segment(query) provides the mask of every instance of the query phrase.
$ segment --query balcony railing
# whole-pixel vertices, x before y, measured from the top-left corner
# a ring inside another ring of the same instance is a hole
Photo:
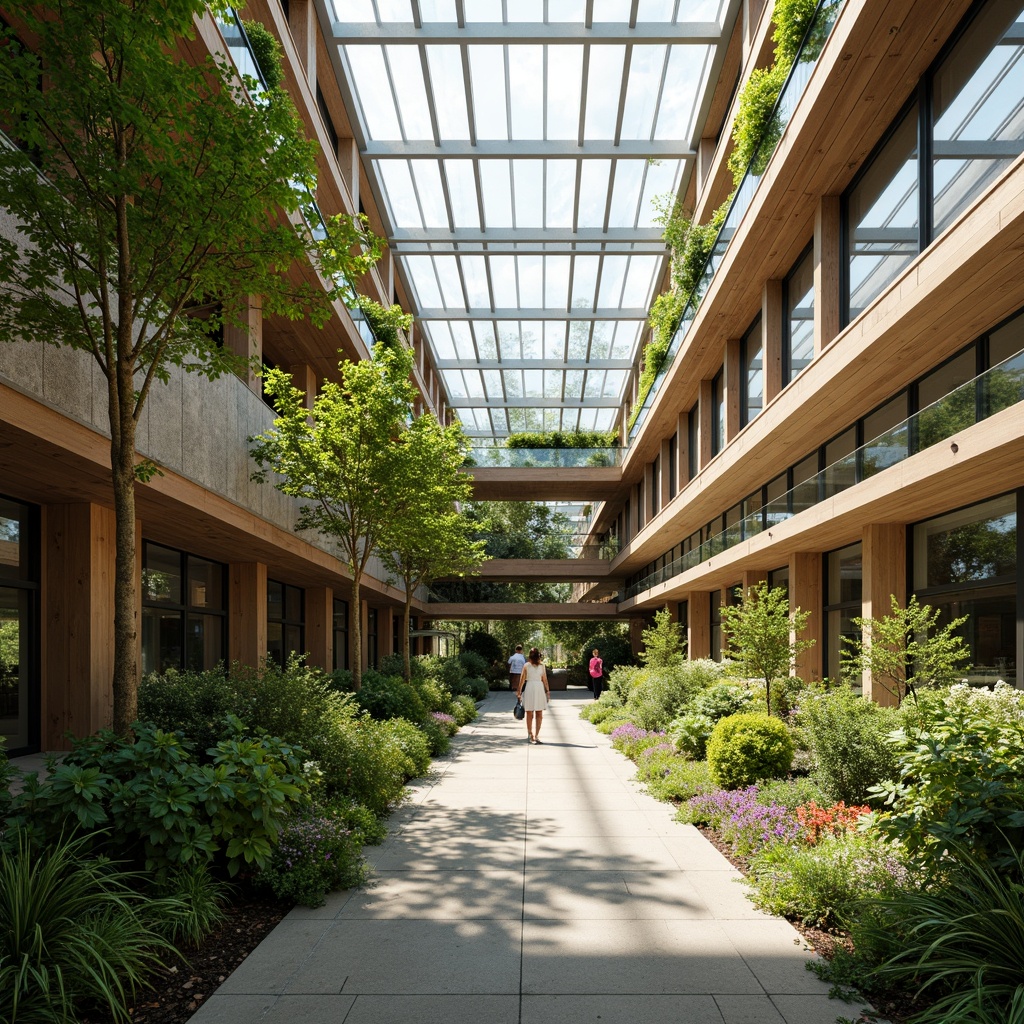
[[[636,437],[696,316],[702,298],[708,291],[742,219],[752,202],[771,155],[762,151],[776,146],[791,118],[816,66],[822,48],[838,17],[844,0],[821,0],[769,120],[767,129],[733,197],[726,217],[720,229],[698,285],[689,297],[680,322],[667,351],[664,362],[648,392],[630,430],[630,441]]]
[[[687,571],[734,546],[771,528],[942,441],[964,429],[1024,400],[1024,355],[1022,351],[964,384],[813,476],[797,484],[784,494],[626,589],[626,597],[631,598]]]
[[[565,448],[519,449],[479,446],[474,446],[470,452],[470,464],[480,468],[587,468],[620,466],[626,449],[618,447],[604,448]]]

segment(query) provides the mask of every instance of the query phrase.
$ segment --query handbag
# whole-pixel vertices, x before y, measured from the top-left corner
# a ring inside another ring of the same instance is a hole
[[[525,718],[525,709],[520,698],[518,696],[516,702],[513,708],[513,715],[517,720],[521,720]]]

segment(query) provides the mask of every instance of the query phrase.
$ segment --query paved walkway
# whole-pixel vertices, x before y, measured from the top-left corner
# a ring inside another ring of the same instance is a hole
[[[197,1013],[193,1024],[329,1024],[685,1024],[832,1024],[848,1008],[827,998],[827,988],[803,967],[809,955],[793,927],[754,909],[734,869],[694,828],[672,821],[672,808],[647,796],[632,779],[634,767],[576,713],[586,691],[556,693],[536,747],[526,743],[524,726],[511,716],[511,694],[494,694],[483,704],[481,717],[453,740],[451,757],[436,762],[436,773],[413,788],[413,801],[391,817],[391,834],[382,846],[368,849],[376,877],[365,890],[335,893],[321,909],[294,909]]]

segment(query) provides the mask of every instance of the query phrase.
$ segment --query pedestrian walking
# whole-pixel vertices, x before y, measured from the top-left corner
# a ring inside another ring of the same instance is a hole
[[[545,668],[541,661],[540,650],[532,647],[521,675],[517,697],[521,699],[526,712],[526,723],[529,743],[540,744],[539,734],[544,712],[547,708],[550,696],[550,690]]]
[[[604,674],[603,665],[603,661],[600,657],[598,649],[594,649],[592,653],[592,657],[589,664],[589,672],[592,682],[593,696],[595,700],[599,699],[603,688],[603,680]]]
[[[509,680],[509,689],[514,691],[518,688],[526,661],[522,645],[516,645],[514,653],[508,660]]]

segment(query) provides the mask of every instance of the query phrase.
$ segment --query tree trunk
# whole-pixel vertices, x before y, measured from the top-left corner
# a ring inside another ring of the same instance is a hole
[[[352,674],[353,690],[358,692],[361,688],[362,668],[362,641],[360,587],[362,573],[358,569],[353,571],[352,586],[352,620],[350,626],[350,635],[352,643]]]
[[[402,645],[404,678],[406,682],[411,682],[411,655],[410,629],[412,594],[407,584],[403,617],[403,638]]]
[[[115,519],[114,641],[113,660],[113,729],[119,735],[126,735],[137,718],[138,683],[136,594],[135,450],[136,424],[133,416],[134,382],[130,368],[119,365],[114,370],[118,377],[109,383],[108,397],[111,432],[111,461]]]

